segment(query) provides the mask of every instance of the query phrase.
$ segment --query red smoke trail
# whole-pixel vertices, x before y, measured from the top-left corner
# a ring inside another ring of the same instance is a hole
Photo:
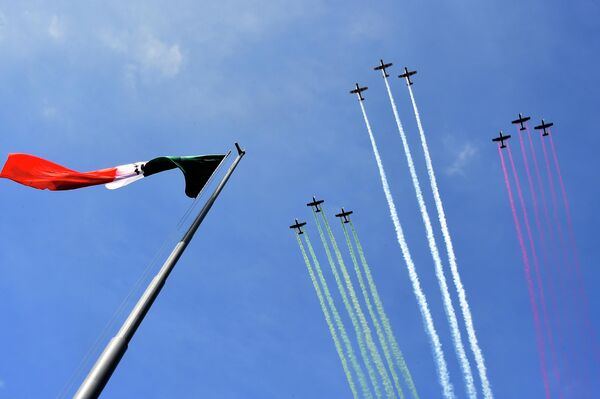
[[[569,204],[562,176],[561,169],[559,164],[556,150],[553,141],[552,134],[548,134],[555,166],[560,186],[567,219],[567,222],[569,229],[572,230],[572,221]],[[574,256],[578,258],[576,251],[576,248],[573,248]],[[574,233],[571,231],[571,235]],[[573,241],[573,246],[575,244]]]
[[[552,227],[552,221],[549,211],[548,203],[538,160],[529,128],[526,125],[530,151],[533,161],[537,184],[540,195],[546,228],[546,238],[550,248],[550,257],[553,261],[555,268],[555,273],[558,283],[558,289],[554,291],[557,295],[560,290],[560,297],[566,300],[572,296],[568,289],[568,284],[564,283],[565,266],[568,264],[564,253],[561,249],[563,243],[555,233]],[[556,316],[555,321],[557,329],[559,346],[563,347],[563,356],[561,357],[563,362],[563,372],[569,371],[569,365],[574,363],[573,353],[570,348],[564,349],[565,345],[565,331],[569,337],[572,329],[572,323],[568,320],[559,312],[555,312]],[[567,310],[567,314],[572,315],[577,312],[572,312]]]
[[[523,211],[523,219],[525,222],[525,229],[529,243],[529,247],[533,261],[536,282],[538,287],[540,298],[540,302],[542,309],[542,314],[544,325],[548,339],[548,344],[550,348],[550,357],[552,362],[552,366],[554,370],[554,376],[559,387],[560,387],[560,374],[558,370],[558,366],[556,360],[556,351],[554,348],[554,339],[550,325],[546,303],[546,298],[544,292],[544,286],[542,282],[542,277],[540,271],[540,265],[533,239],[529,222],[529,217],[521,189],[521,185],[510,148],[507,144],[508,157],[517,189],[517,195]],[[526,168],[527,174],[531,190],[534,186],[531,182],[531,175],[529,171],[529,166],[524,152],[523,141],[519,134]],[[537,214],[537,206],[535,210]],[[559,395],[562,397],[562,393]]]
[[[562,175],[561,170],[553,140],[551,133],[549,139],[554,162],[560,187],[567,220],[567,226],[569,234],[569,239],[571,246],[571,251],[574,259],[576,278],[579,290],[579,294],[584,306],[584,317],[587,331],[595,350],[595,356],[597,360],[600,354],[595,338],[595,334],[589,318],[589,300],[585,288],[582,277],[579,258],[574,233],[570,208]]]
[[[529,223],[529,217],[521,189],[521,185],[510,148],[507,144],[508,157],[517,189],[517,196],[523,212],[523,219],[525,222],[525,229],[529,243],[529,249],[531,253],[535,275],[535,279],[537,284],[540,296],[540,304],[542,308],[542,316],[548,339],[548,344],[550,348],[550,358],[552,362],[552,366],[557,384],[560,388],[560,374],[558,370],[558,366],[556,360],[556,351],[554,348],[554,339],[550,325],[546,303],[546,298],[544,292],[544,285],[542,282],[542,277],[540,271],[540,265],[531,231],[531,227]],[[529,166],[523,145],[523,139],[518,134],[520,142],[530,187],[532,191],[532,196],[534,196],[533,189],[533,185],[531,181],[531,175],[529,171]],[[536,216],[537,218],[537,207],[535,207]],[[559,395],[562,397],[562,393]]]
[[[557,237],[558,239],[559,250],[561,254],[563,265],[567,266],[569,262],[566,256],[566,251],[563,233],[562,230],[562,226],[559,219],[558,212],[558,204],[557,197],[549,161],[548,153],[546,148],[545,141],[542,136],[540,136],[547,174],[551,196],[552,202],[554,223],[556,226]]]
[[[593,334],[589,321],[583,311],[585,307],[586,300],[582,294],[582,290],[583,284],[580,282],[573,281],[572,270],[568,267],[570,262],[567,256],[567,250],[562,228],[561,222],[558,215],[558,203],[556,191],[551,170],[551,166],[545,142],[544,136],[540,136],[540,140],[542,144],[542,149],[544,157],[551,195],[552,200],[554,224],[556,225],[556,229],[560,251],[562,255],[563,265],[566,266],[565,270],[567,274],[566,283],[573,283],[573,290],[577,292],[572,296],[578,298],[572,302],[575,307],[572,317],[574,317],[574,324],[582,323],[585,333],[581,330],[577,331],[581,334],[581,341],[584,343],[586,334],[590,339],[591,344],[593,341]],[[584,366],[584,371],[581,377],[583,381],[589,381],[589,369]],[[571,354],[577,356],[576,353],[585,356],[585,350],[580,344],[580,348],[584,350],[584,354],[579,351],[573,351]],[[577,276],[574,277],[577,281]],[[580,283],[578,288],[577,283]]]
[[[544,217],[547,230],[547,235],[545,237],[550,244],[554,239],[554,237],[551,220],[549,214],[548,206],[539,165],[530,132],[527,126],[527,135],[530,149],[534,165],[534,169],[536,174],[536,178],[544,213]],[[552,249],[552,254],[551,256],[554,260],[556,264],[556,274],[560,280],[561,274],[559,257],[555,249],[557,248],[553,245],[549,245]],[[565,260],[563,254],[563,262]],[[564,285],[560,286],[564,288]],[[566,293],[564,296],[567,297]]]
[[[541,370],[546,398],[550,399],[550,390],[546,366],[546,359],[544,347],[543,337],[538,308],[535,299],[534,287],[530,271],[529,259],[523,237],[515,206],[512,192],[502,150],[498,145],[498,151],[500,158],[511,209],[523,260],[525,276],[528,288],[528,292],[534,318],[534,323],[536,335],[536,342],[538,350]]]
[[[550,168],[550,164],[546,147],[545,140],[541,136],[542,148],[543,152],[545,161],[551,195],[553,210],[553,215],[557,228],[558,236],[560,247],[564,249],[564,241],[562,229],[560,221],[558,217],[558,202],[557,198],[556,191],[552,177],[552,173]]]
[[[554,237],[551,221],[549,214],[548,206],[543,183],[540,171],[540,169],[530,132],[527,126],[527,136],[536,174],[536,178],[538,186],[544,213],[544,217],[547,229],[547,235],[546,237],[549,243],[553,241]],[[555,251],[552,254],[557,266],[556,272],[558,277],[560,278],[560,262],[558,261],[558,257]],[[555,248],[552,244],[551,247],[553,251]]]
[[[521,145],[521,155],[523,155],[523,162],[527,176],[527,181],[529,184],[529,190],[531,194],[531,199],[533,206],[533,212],[535,219],[535,223],[538,233],[540,244],[542,251],[542,261],[546,268],[548,278],[546,279],[552,313],[552,317],[558,325],[556,299],[553,281],[550,268],[549,254],[540,219],[540,215],[537,202],[537,196],[534,188],[528,161],[523,142],[523,138],[519,131],[516,132],[519,137],[519,142]],[[558,367],[558,363],[550,319],[547,315],[546,310],[546,304],[542,302],[546,327],[548,331],[548,341],[550,345],[550,351],[552,358],[552,363],[557,384],[560,390],[560,373]],[[542,280],[538,272],[538,284],[542,293]],[[558,340],[562,342],[560,331],[557,327]],[[560,398],[562,396],[562,391],[559,391]],[[522,203],[523,209],[525,208]]]
[[[540,243],[542,248],[543,256],[547,256],[546,253],[546,247],[544,235],[541,224],[539,216],[539,212],[537,200],[537,196],[535,191],[527,157],[523,141],[522,136],[518,130],[517,134],[519,138],[520,146],[521,151],[526,172],[533,207],[536,226],[538,230],[540,238]]]
[[[529,142],[529,145],[533,160],[536,174],[536,179],[538,184],[540,195],[542,202],[547,231],[547,236],[548,242],[554,241],[554,236],[551,219],[549,215],[548,204],[540,171],[540,169],[530,132],[527,126],[527,134]],[[556,272],[558,277],[560,278],[561,274],[559,257],[555,251],[556,247],[551,245],[553,257],[556,263]],[[567,262],[566,261],[562,253],[563,262]],[[562,239],[560,239],[560,244],[558,245],[562,246]],[[551,179],[549,174],[549,179]]]

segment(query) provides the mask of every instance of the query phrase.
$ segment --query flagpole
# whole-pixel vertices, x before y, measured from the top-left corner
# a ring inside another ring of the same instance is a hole
[[[128,345],[145,316],[158,296],[168,277],[204,219],[245,153],[235,142],[238,155],[232,164],[183,237],[177,244],[159,271],[148,286],[142,296],[121,327],[118,333],[112,338],[79,388],[73,399],[95,399],[99,397],[127,349]]]

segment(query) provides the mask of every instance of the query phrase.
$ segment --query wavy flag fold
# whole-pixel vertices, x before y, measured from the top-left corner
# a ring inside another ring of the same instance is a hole
[[[180,169],[184,176],[186,185],[185,192],[188,197],[195,199],[226,155],[208,155],[175,157],[171,156],[158,157],[146,162],[137,162],[99,170],[84,172],[79,172],[41,158],[27,154],[14,153],[10,154],[0,173],[0,178],[6,178],[21,184],[38,189],[59,190],[69,190],[103,184],[109,189],[116,189],[148,176],[176,168]]]

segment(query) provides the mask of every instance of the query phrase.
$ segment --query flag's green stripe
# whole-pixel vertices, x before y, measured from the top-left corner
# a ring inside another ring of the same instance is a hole
[[[376,309],[382,322],[384,329],[392,349],[396,362],[413,397],[413,399],[420,399],[409,369],[393,333],[389,320],[385,312],[384,308],[374,281],[361,244],[359,240],[358,235],[352,221],[350,221],[350,225],[355,243],[364,269],[366,278],[370,288],[372,296],[374,300]]]
[[[370,352],[376,367],[382,379],[387,398],[395,398],[396,396],[390,379],[378,349],[373,340],[370,328],[359,302],[351,280],[340,251],[324,212],[322,212],[322,218],[326,227],[343,276],[353,305],[357,315],[364,334],[367,346]]]
[[[343,352],[339,339],[332,322],[330,313],[326,306],[323,295],[319,286],[314,272],[306,252],[299,235],[296,235],[297,240],[310,276],[312,282],[315,290],[329,330],[333,340],[338,355],[342,364],[343,369],[347,379],[354,398],[358,399],[358,395],[352,375],[348,367],[347,360]]]
[[[204,155],[202,156],[188,156],[180,157],[168,156],[155,158],[147,162],[143,167],[143,172],[144,176],[148,176],[168,170],[178,168],[180,169],[184,176],[186,184],[185,193],[190,197],[195,198],[199,193],[226,155]]]
[[[319,262],[317,258],[307,232],[305,230],[304,234],[306,242],[324,293],[334,318],[336,324],[346,348],[348,356],[359,381],[364,398],[372,399],[372,395],[365,378],[364,372],[356,358],[353,350],[352,345],[330,292]]]
[[[389,369],[397,391],[401,399],[405,398],[398,376],[396,372],[388,344],[382,330],[381,325],[374,310],[356,257],[354,251],[345,223],[341,222],[342,226],[349,251],[362,294],[364,298],[369,314],[375,328],[379,343],[380,343],[385,359]]]

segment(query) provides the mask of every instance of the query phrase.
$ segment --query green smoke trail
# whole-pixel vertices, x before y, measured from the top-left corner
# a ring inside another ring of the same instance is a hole
[[[378,339],[383,351],[385,359],[393,379],[395,387],[398,392],[401,399],[405,397],[402,389],[394,366],[389,347],[379,321],[374,310],[358,263],[345,223],[341,222],[343,231],[358,281],[362,293],[370,316],[376,331]]]
[[[315,274],[312,268],[308,257],[299,235],[296,235],[297,240],[314,287],[321,307],[335,346],[338,355],[342,364],[343,369],[347,379],[354,398],[358,399],[358,395],[352,375],[348,367],[347,360],[344,354],[337,334],[331,319],[331,316],[326,306],[322,292],[317,282]]]
[[[358,378],[364,398],[372,399],[372,395],[365,378],[364,372],[356,358],[349,338],[343,323],[338,312],[330,292],[319,262],[317,258],[308,235],[305,230],[304,234],[306,242],[324,293],[334,318],[336,324],[347,351],[348,357]]]
[[[418,394],[410,372],[392,330],[391,325],[383,307],[382,302],[380,298],[374,281],[361,244],[359,240],[358,235],[352,221],[350,221],[350,225],[355,243],[365,272],[366,278],[370,288],[372,296],[374,300],[376,309],[382,323],[397,364],[414,399],[420,399]]]
[[[324,212],[321,212],[323,220],[330,238],[333,247],[353,305],[363,330],[367,346],[370,352],[376,367],[383,381],[383,385],[388,398],[396,398],[393,387],[389,376],[382,359],[372,337],[371,331],[365,316],[362,310],[352,283],[340,251],[330,226],[325,216]]]
[[[366,367],[369,378],[374,388],[376,397],[381,398],[381,393],[376,375],[367,352],[363,338],[363,334],[360,328],[353,309],[349,301],[344,287],[331,253],[330,249],[315,211],[313,209],[313,214],[328,260],[344,305],[347,311],[356,334],[359,350]]]

